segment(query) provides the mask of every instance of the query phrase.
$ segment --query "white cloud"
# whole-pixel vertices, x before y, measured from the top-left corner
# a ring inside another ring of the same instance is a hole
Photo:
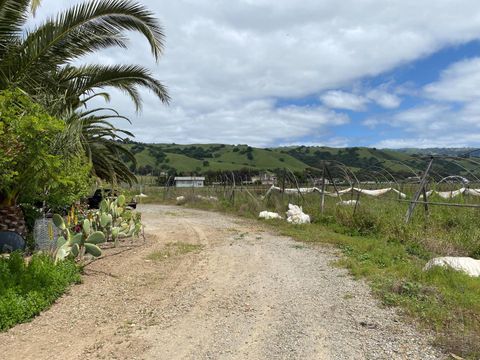
[[[136,118],[132,105],[126,103],[124,97],[115,97],[111,105],[119,108],[134,120],[133,130],[142,141],[192,142],[196,141],[209,142],[268,144],[296,141],[309,135],[320,136],[348,120],[321,107],[276,109],[274,99],[309,96],[333,89],[345,88],[366,77],[374,76],[398,66],[427,55],[447,45],[463,43],[480,37],[480,4],[477,0],[449,1],[426,0],[386,1],[379,0],[351,1],[283,0],[240,0],[234,1],[206,0],[181,0],[166,2],[143,0],[142,2],[156,13],[166,30],[167,42],[166,52],[159,65],[155,65],[148,55],[148,48],[144,40],[134,35],[128,51],[107,51],[86,60],[106,62],[140,63],[153,69],[154,73],[169,87],[173,101],[168,109],[148,95],[144,114]],[[395,108],[401,103],[397,95],[379,91],[363,95],[385,108]],[[44,1],[39,18],[78,0]]]
[[[355,111],[366,111],[369,104],[374,103],[379,106],[386,109],[393,109],[399,107],[401,103],[401,98],[393,93],[389,92],[389,84],[383,84],[375,88],[369,89],[354,86],[354,93],[347,92],[339,90],[330,90],[320,96],[320,100],[328,107],[335,109],[345,109]]]
[[[327,92],[321,96],[322,102],[327,106],[331,108],[338,109],[344,109],[356,111],[362,111],[366,110],[366,106],[368,99],[364,97],[342,91],[333,90]]]
[[[391,138],[383,140],[374,145],[377,147],[389,147],[393,148],[406,147],[453,147],[476,146],[480,143],[480,106],[475,104],[470,104],[459,109],[442,103],[432,103],[434,104],[421,105],[392,115],[386,118],[380,119],[374,118],[364,121],[363,125],[368,126],[373,128],[380,124],[386,125],[400,130],[408,136],[400,138]]]
[[[429,84],[424,87],[424,91],[427,96],[435,100],[456,101],[465,102],[480,99],[480,57],[473,58],[454,63],[442,72],[439,81]]]
[[[448,135],[434,138],[430,137],[420,137],[404,139],[405,138],[395,138],[383,140],[374,145],[376,148],[393,148],[391,149],[400,148],[443,148],[448,147],[457,148],[464,147],[468,144],[476,144],[480,143],[480,133],[475,134],[470,134],[460,137],[450,136]]]
[[[367,97],[370,99],[374,101],[380,106],[387,109],[393,109],[399,107],[401,103],[401,99],[397,95],[389,93],[387,91],[379,89],[373,89],[367,93]]]

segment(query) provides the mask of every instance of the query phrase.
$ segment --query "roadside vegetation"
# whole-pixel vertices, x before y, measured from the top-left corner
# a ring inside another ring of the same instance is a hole
[[[420,326],[435,333],[439,345],[448,351],[467,358],[477,359],[480,355],[480,279],[470,277],[462,273],[440,268],[426,272],[422,269],[430,259],[437,256],[469,256],[480,259],[480,231],[478,227],[478,210],[440,207],[431,207],[427,217],[421,207],[417,208],[412,222],[405,225],[404,218],[408,204],[396,202],[394,198],[374,199],[364,196],[360,199],[361,204],[353,215],[353,207],[336,205],[337,199],[327,198],[324,215],[320,211],[320,195],[305,195],[304,199],[296,195],[289,196],[276,194],[263,201],[257,194],[236,191],[233,199],[230,191],[203,189],[203,195],[216,195],[220,201],[201,201],[195,194],[202,194],[202,189],[195,189],[194,195],[191,190],[172,190],[165,202],[173,202],[178,195],[186,196],[186,206],[231,213],[256,219],[261,210],[275,211],[284,216],[288,203],[303,205],[304,212],[312,216],[312,224],[293,225],[281,220],[266,221],[265,225],[281,234],[290,236],[299,241],[310,243],[333,244],[344,253],[336,265],[347,267],[355,278],[367,280],[373,291],[385,306],[399,306],[407,316],[417,320]],[[162,199],[161,190],[156,196],[153,187],[149,193],[153,198]]]
[[[147,256],[147,260],[156,261],[162,261],[174,257],[192,252],[197,252],[203,248],[203,246],[198,244],[192,244],[181,242],[177,242],[173,243],[170,243],[166,245],[164,249],[157,251],[153,252]]]
[[[162,103],[168,103],[169,97],[164,85],[153,76],[147,68],[133,64],[102,65],[93,63],[81,65],[82,58],[108,48],[127,48],[128,32],[140,33],[147,42],[154,60],[158,60],[162,54],[164,42],[163,29],[153,14],[141,4],[120,0],[86,0],[29,28],[28,23],[42,2],[38,0],[4,0],[0,5],[0,231],[14,232],[27,239],[28,246],[25,253],[0,254],[0,330],[5,330],[18,323],[28,320],[50,306],[71,284],[80,281],[80,269],[86,259],[100,257],[104,243],[111,242],[115,247],[121,239],[138,236],[142,228],[140,215],[126,208],[124,195],[102,201],[98,210],[87,209],[81,200],[91,194],[99,184],[108,184],[109,189],[118,187],[120,183],[133,184],[137,179],[125,161],[136,162],[133,154],[121,145],[120,140],[133,134],[118,127],[117,121],[130,121],[114,109],[94,106],[92,100],[100,98],[108,102],[111,97],[108,89],[117,89],[129,96],[137,110],[141,109],[142,101],[138,88],[148,88]],[[41,254],[37,252],[33,231],[36,221],[45,217],[51,219],[48,230],[51,247]]]
[[[35,254],[29,261],[25,262],[22,254],[18,252],[14,252],[7,258],[0,258],[0,331],[6,330],[18,323],[24,322],[39,314],[42,311],[50,306],[57,298],[65,292],[71,284],[80,282],[80,268],[71,260],[55,263],[53,259],[48,255],[44,254]]]

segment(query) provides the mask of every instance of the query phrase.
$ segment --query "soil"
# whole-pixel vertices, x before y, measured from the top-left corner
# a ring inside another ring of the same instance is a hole
[[[431,345],[431,335],[421,332],[392,309],[383,307],[375,300],[366,284],[352,279],[345,270],[331,265],[339,256],[335,249],[304,244],[267,232],[261,223],[214,213],[163,205],[144,205],[140,207],[145,224],[146,239],[107,249],[103,257],[86,266],[82,284],[74,286],[49,309],[28,323],[21,324],[0,335],[0,359],[282,359],[439,359],[445,356]],[[179,242],[178,251],[173,251]]]

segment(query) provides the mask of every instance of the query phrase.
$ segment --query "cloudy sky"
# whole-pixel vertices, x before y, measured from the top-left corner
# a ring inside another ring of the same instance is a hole
[[[134,124],[131,128],[139,141],[152,142],[249,144],[255,146],[271,146],[297,144],[340,146],[415,147],[480,146],[480,2],[475,0],[219,0],[142,0],[144,4],[157,14],[167,36],[165,53],[159,63],[155,63],[144,40],[132,34],[129,50],[107,50],[84,62],[120,63],[134,63],[148,66],[168,87],[173,101],[168,107],[163,105],[147,91],[143,91],[145,104],[142,113],[136,114],[133,106],[123,94],[116,93],[110,105],[131,118]],[[37,21],[79,2],[74,0],[44,0]]]

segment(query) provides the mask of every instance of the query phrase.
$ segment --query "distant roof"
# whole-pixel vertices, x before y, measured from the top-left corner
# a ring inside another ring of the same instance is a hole
[[[204,181],[205,179],[205,177],[175,177],[174,180],[176,181],[180,180],[181,181],[190,181],[195,180]]]

